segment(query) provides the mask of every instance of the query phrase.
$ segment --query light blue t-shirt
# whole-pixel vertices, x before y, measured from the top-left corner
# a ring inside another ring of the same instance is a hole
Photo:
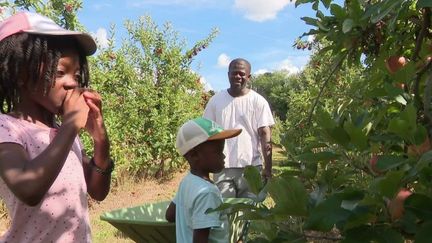
[[[182,180],[180,183],[178,191],[173,201],[176,205],[176,238],[178,243],[189,243],[193,242],[193,230],[195,229],[210,228],[209,242],[216,242],[227,243],[229,238],[229,231],[227,215],[219,211],[206,214],[206,210],[210,208],[217,208],[222,202],[222,197],[218,188],[213,184],[189,172]]]

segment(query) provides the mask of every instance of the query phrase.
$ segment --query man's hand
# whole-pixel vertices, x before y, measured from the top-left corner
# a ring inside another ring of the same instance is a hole
[[[262,171],[262,175],[265,181],[272,177],[272,153],[271,132],[271,128],[269,127],[262,127],[258,129],[258,133],[260,137],[261,147],[262,154],[264,159],[264,168]]]
[[[261,171],[263,172],[261,173],[264,180],[266,182],[270,179],[272,178],[272,170],[270,169],[265,168]]]

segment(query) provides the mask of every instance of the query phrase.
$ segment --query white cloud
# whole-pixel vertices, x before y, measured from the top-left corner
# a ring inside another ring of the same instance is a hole
[[[277,67],[276,66],[277,70],[285,71],[289,73],[290,74],[294,74],[300,72],[301,68],[298,67],[292,64],[292,60],[288,58],[279,63]]]
[[[307,39],[308,42],[313,42],[315,38],[315,36],[313,35],[309,35]]]
[[[223,53],[219,55],[217,62],[217,66],[221,68],[226,68],[228,67],[231,60],[231,59],[227,54]]]
[[[308,56],[290,56],[285,59],[281,61],[270,64],[270,68],[266,68],[266,67],[259,69],[252,74],[256,75],[260,75],[268,72],[283,71],[287,73],[288,74],[295,74],[300,72],[308,62],[309,58]]]
[[[269,70],[264,68],[265,69],[259,69],[252,74],[254,75],[259,75],[264,74],[270,72]]]
[[[184,6],[204,6],[215,5],[219,2],[216,0],[130,0],[126,2],[126,6],[130,7],[139,8],[148,6],[152,5],[167,6],[179,5]]]
[[[205,91],[207,91],[214,90],[210,83],[203,77],[200,77],[199,82],[200,80],[200,82],[203,86]]]
[[[244,13],[246,18],[253,21],[262,22],[267,20],[271,20],[276,18],[278,12],[284,9],[287,5],[291,3],[291,0],[235,0],[235,4],[234,7]]]
[[[102,28],[100,28],[95,32],[97,33],[91,33],[91,34],[101,48],[107,48],[109,44],[108,41],[107,33],[106,29]]]

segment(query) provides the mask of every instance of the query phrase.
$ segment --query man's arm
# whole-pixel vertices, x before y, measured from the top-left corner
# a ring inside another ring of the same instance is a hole
[[[261,127],[259,127],[258,132],[261,144],[261,148],[264,160],[264,168],[262,173],[264,178],[268,179],[272,177],[272,152],[271,133],[271,129],[269,126]]]

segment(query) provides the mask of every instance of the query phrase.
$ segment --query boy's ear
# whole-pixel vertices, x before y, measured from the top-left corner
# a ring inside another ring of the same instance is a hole
[[[186,158],[190,164],[195,162],[196,161],[198,157],[198,153],[196,149],[194,147],[192,150],[188,151],[185,155]]]
[[[197,155],[197,153],[194,147],[193,149],[192,149],[185,154],[185,157],[188,159],[192,159],[196,157]]]

